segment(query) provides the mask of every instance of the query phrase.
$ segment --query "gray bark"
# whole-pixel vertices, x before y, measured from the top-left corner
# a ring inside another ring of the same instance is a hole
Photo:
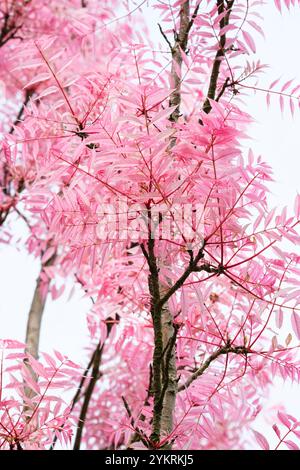
[[[164,396],[161,420],[161,430],[162,436],[170,434],[173,430],[173,417],[175,406],[177,391],[177,378],[176,355],[176,349],[175,344],[171,348],[168,362],[166,359],[167,352],[172,340],[176,334],[173,323],[173,316],[170,311],[167,304],[165,304],[162,309],[162,326],[163,344],[163,348],[166,352],[164,360],[165,368],[167,368],[167,384]]]
[[[42,264],[41,270],[36,282],[36,285],[31,304],[30,310],[28,316],[26,332],[26,352],[30,353],[33,357],[38,358],[41,326],[42,318],[44,311],[47,298],[47,293],[42,296],[41,287],[41,275],[43,272],[44,268],[53,265],[56,257],[54,254],[43,266]],[[48,291],[50,280],[47,283],[46,289],[48,293]]]

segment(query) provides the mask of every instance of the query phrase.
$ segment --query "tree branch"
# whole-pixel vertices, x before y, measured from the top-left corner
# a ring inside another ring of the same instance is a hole
[[[158,22],[158,25],[160,32],[162,35],[164,39],[168,45],[172,53],[172,49],[173,49],[171,44],[168,38],[164,32],[160,24]]]
[[[112,323],[107,323],[107,335],[105,340],[102,344],[99,342],[93,354],[92,359],[93,366],[89,382],[85,391],[84,398],[79,417],[77,430],[74,443],[73,450],[79,450],[80,448],[83,430],[85,423],[86,415],[88,410],[89,404],[93,394],[94,389],[99,378],[99,370],[102,358],[105,343],[109,336],[113,325]],[[77,390],[73,400],[74,404],[79,400],[81,390],[83,383],[82,379],[79,386],[79,388],[81,384],[81,388]]]
[[[243,354],[245,355],[251,352],[244,346],[238,346],[234,347],[229,344],[217,350],[210,356],[208,358],[202,365],[199,369],[192,374],[183,385],[179,386],[178,391],[179,392],[186,390],[195,380],[201,376],[214,360],[215,360],[220,356],[226,354],[232,353],[239,354]]]
[[[160,306],[163,306],[176,291],[181,287],[192,272],[196,272],[205,271],[213,272],[211,266],[207,264],[203,264],[202,266],[197,266],[198,262],[204,257],[203,249],[204,251],[204,244],[198,252],[195,258],[191,258],[191,260],[187,268],[181,276],[160,300]]]
[[[85,381],[86,381],[87,375],[94,362],[95,356],[98,346],[98,344],[95,350],[94,350],[90,360],[86,368],[81,377],[81,379],[76,392],[72,400],[71,406],[70,408],[70,412],[72,412],[76,403],[79,401],[82,389]],[[56,434],[49,450],[54,450],[54,449],[58,438]],[[64,427],[64,425],[61,426]]]
[[[16,18],[12,17],[12,19],[10,13],[12,13],[7,10],[3,17],[3,24],[0,33],[0,47],[2,47],[11,39],[15,38],[15,36],[17,32],[22,26],[22,24],[18,25],[16,25],[17,17],[18,16],[16,13]],[[14,5],[13,4],[12,7],[12,11],[14,7]]]
[[[226,37],[226,33],[221,35],[219,43],[219,47],[216,54],[213,65],[210,80],[207,97],[203,105],[203,110],[207,115],[211,110],[210,99],[214,100],[216,92],[222,59],[223,59],[225,55]],[[234,0],[229,0],[226,7],[223,0],[217,0],[218,14],[221,15],[226,11],[227,11],[226,15],[221,18],[220,23],[220,31],[229,24],[230,16],[234,2]],[[226,86],[223,92],[224,93]]]
[[[2,169],[3,175],[1,184],[3,193],[7,196],[13,198],[14,196],[10,189],[11,175],[7,163],[4,163]],[[9,134],[12,135],[14,131],[14,128],[21,119],[23,115],[25,107],[28,103],[31,96],[32,96],[33,92],[32,90],[26,90],[25,96],[23,102],[13,123],[9,130]],[[5,211],[0,211],[0,226],[2,226],[6,220],[13,206],[13,202]],[[24,182],[20,181],[17,190],[19,194],[24,188]]]
[[[150,364],[149,369],[149,378],[148,385],[147,394],[144,401],[143,406],[144,407],[148,405],[149,405],[149,399],[153,394],[152,390],[153,372],[152,364]],[[128,448],[130,449],[130,445],[140,440],[140,434],[137,432],[135,432],[130,439]],[[146,417],[143,413],[139,416],[139,420],[144,421],[145,421]],[[149,442],[147,446],[149,447]]]
[[[138,428],[135,424],[134,418],[133,418],[131,410],[127,401],[125,397],[122,395],[121,397],[125,408],[129,418],[130,418],[130,423],[135,432],[133,436],[137,436],[136,441],[139,440],[141,440],[147,449],[148,447],[149,449],[149,441],[143,431]]]

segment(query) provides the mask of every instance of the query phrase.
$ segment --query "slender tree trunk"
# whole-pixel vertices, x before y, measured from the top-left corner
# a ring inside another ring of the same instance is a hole
[[[184,283],[182,278],[179,286],[173,285],[174,289],[170,289],[162,285],[159,279],[159,271],[154,253],[154,241],[149,239],[148,244],[148,254],[142,246],[150,270],[149,281],[149,288],[152,306],[151,311],[154,329],[153,380],[153,389],[154,401],[152,431],[151,438],[154,443],[158,443],[162,438],[170,435],[173,430],[173,419],[176,403],[176,397],[178,390],[176,360],[176,336],[177,332],[173,317],[168,307],[168,299],[161,301],[169,289],[170,296]],[[175,42],[173,47],[159,24],[160,30],[170,48],[173,60],[171,71],[174,90],[170,97],[169,106],[177,106],[168,119],[172,122],[177,122],[180,116],[181,94],[181,85],[182,51],[186,54],[190,30],[198,13],[200,2],[196,7],[192,14],[190,14],[190,1],[186,0],[181,5],[179,30],[175,35]],[[224,32],[221,37],[218,50],[214,61],[207,98],[202,109],[208,114],[211,110],[209,99],[215,99],[220,69],[220,60],[225,56],[226,35]],[[229,24],[230,15],[234,0],[228,0],[225,6],[224,0],[217,0],[218,14],[226,13],[220,21],[220,29]],[[201,248],[196,259],[190,264],[190,268],[186,272],[186,278],[189,273],[197,268],[197,263],[203,256]],[[172,448],[172,441],[170,440],[162,447],[166,449]],[[174,146],[176,142],[176,137],[170,140],[170,149]],[[217,99],[221,98],[226,86],[219,95]]]
[[[180,20],[179,31],[175,39],[175,44],[171,49],[172,59],[173,59],[171,71],[171,75],[172,77],[174,90],[170,98],[170,106],[177,106],[177,107],[170,116],[170,120],[176,123],[180,115],[181,93],[181,83],[182,77],[178,74],[178,70],[181,70],[183,60],[181,51],[186,52],[187,45],[188,41],[189,31],[192,25],[190,18],[190,4],[189,0],[187,0],[181,5]]]
[[[168,301],[162,308],[161,315],[163,343],[163,350],[165,353],[163,362],[164,362],[163,368],[166,375],[163,380],[164,384],[164,394],[161,419],[161,431],[162,435],[170,435],[173,430],[173,416],[175,411],[177,388],[176,345],[175,339],[176,335],[173,316],[170,311],[168,305]],[[177,74],[178,69],[181,70],[182,62],[182,56],[181,51],[185,52],[187,46],[189,30],[191,26],[190,19],[190,2],[187,0],[182,5],[181,9],[179,31],[174,45],[171,51],[173,60],[171,74],[173,81],[173,85],[175,89],[170,98],[170,106],[177,106],[170,117],[170,121],[177,122],[180,115],[181,93],[181,77]],[[162,298],[168,289],[160,285],[160,292]],[[171,444],[169,441],[164,448],[171,448]],[[174,145],[176,141],[171,141],[170,146]]]
[[[46,263],[42,265],[40,272],[38,276],[27,320],[26,337],[25,341],[26,345],[26,352],[28,353],[37,359],[39,354],[39,346],[42,318],[46,303],[50,280],[46,281],[46,285],[42,292],[42,282],[45,283],[42,279],[42,275],[44,268],[52,265],[55,261],[56,255],[54,254]],[[30,399],[34,397],[35,393],[31,388],[25,386],[24,388],[25,396]],[[26,359],[25,362],[32,376],[33,380],[37,381],[38,377],[34,372]],[[25,405],[23,409],[27,411],[31,408]]]
[[[44,268],[53,265],[56,257],[54,254],[46,263],[42,265],[41,270],[37,279],[36,284],[35,290],[33,296],[30,309],[28,316],[26,332],[26,352],[30,353],[33,357],[38,358],[41,327],[42,317],[44,312],[50,281],[41,281]],[[46,286],[44,285],[42,289],[42,283],[44,284],[46,282]]]
[[[45,307],[47,295],[41,293],[41,280],[40,273],[36,282],[36,285],[33,296],[30,309],[28,316],[26,332],[26,351],[36,358],[38,358],[39,345],[41,325],[42,318]]]
[[[175,341],[173,346],[172,344],[173,338],[175,338],[176,333],[173,322],[173,316],[170,311],[167,304],[162,308],[162,325],[163,345],[163,349],[165,352],[164,367],[167,374],[167,380],[163,403],[161,422],[161,429],[162,435],[169,435],[173,429],[173,417],[175,406],[177,391],[177,378],[176,355]]]

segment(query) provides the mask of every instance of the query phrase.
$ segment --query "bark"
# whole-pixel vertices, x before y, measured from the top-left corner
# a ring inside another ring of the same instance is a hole
[[[223,267],[212,267],[206,264],[198,266],[198,262],[203,258],[203,244],[195,258],[191,255],[191,262],[183,274],[172,287],[166,287],[161,284],[159,277],[159,270],[154,251],[154,241],[149,238],[148,243],[148,253],[142,245],[142,249],[149,266],[149,288],[151,300],[151,313],[153,321],[154,335],[153,374],[153,391],[154,399],[152,433],[149,440],[156,445],[161,441],[161,436],[165,437],[171,434],[173,430],[173,416],[175,408],[177,392],[183,390],[188,386],[208,368],[211,362],[222,354],[233,352],[241,353],[240,348],[234,350],[228,346],[219,350],[207,360],[199,370],[193,374],[186,384],[178,389],[177,380],[176,355],[176,338],[177,330],[171,313],[168,307],[168,300],[183,284],[190,274],[194,271],[205,271],[219,274],[223,273]],[[171,71],[174,90],[170,97],[169,106],[177,106],[168,119],[172,122],[177,122],[180,116],[181,92],[181,83],[182,51],[186,53],[190,30],[198,13],[199,3],[190,18],[190,2],[187,0],[181,5],[179,32],[175,32],[175,42],[172,47],[160,25],[160,30],[164,38],[170,47],[173,61]],[[211,110],[209,99],[215,99],[221,61],[225,54],[226,35],[222,34],[219,46],[213,65],[207,98],[202,109],[208,114]],[[227,13],[220,22],[220,29],[228,24],[234,0],[229,0],[226,7],[223,0],[217,0],[219,15],[227,10]],[[170,449],[173,442],[166,442],[161,448]],[[170,140],[170,149],[176,144],[176,137]],[[218,99],[223,95],[226,86],[219,95]]]
[[[163,408],[162,395],[162,375],[163,345],[162,323],[160,301],[159,276],[159,272],[155,255],[155,241],[151,229],[152,225],[151,214],[151,210],[148,211],[149,225],[148,253],[142,245],[143,252],[147,260],[149,269],[148,283],[151,302],[151,315],[153,323],[154,335],[153,368],[153,390],[154,400],[153,413],[152,432],[149,440],[155,443],[160,442],[162,406]]]
[[[151,438],[155,441],[159,441],[161,437],[170,435],[173,429],[173,417],[175,408],[177,391],[176,343],[176,336],[177,332],[175,328],[172,315],[169,309],[167,301],[162,303],[161,300],[165,296],[170,289],[161,284],[157,275],[157,280],[159,293],[153,300],[158,302],[156,308],[157,310],[153,316],[155,345],[153,364],[154,402],[153,431]],[[181,76],[177,72],[181,70],[182,62],[182,55],[181,51],[186,52],[188,40],[189,31],[193,23],[198,11],[198,6],[190,19],[190,2],[187,0],[181,6],[179,32],[175,34],[175,42],[173,48],[160,27],[161,32],[166,40],[171,49],[172,57],[172,63],[171,74],[173,81],[174,90],[170,97],[169,106],[177,106],[168,119],[172,122],[177,122],[180,115],[181,93]],[[163,448],[171,448],[171,443],[167,442]],[[170,148],[175,144],[175,140],[170,140]],[[154,258],[154,249],[152,254]]]
[[[80,412],[76,434],[75,439],[73,450],[79,450],[81,445],[82,435],[89,406],[90,401],[92,397],[97,381],[99,378],[99,369],[101,362],[102,354],[103,350],[103,346],[99,343],[96,350],[94,357],[92,373],[90,381],[86,389],[84,398],[82,406]]]
[[[225,56],[226,34],[222,34],[220,39],[219,46],[215,58],[212,69],[209,86],[207,97],[204,103],[203,107],[203,111],[208,114],[209,114],[211,110],[210,99],[215,100],[215,98],[220,70],[222,60]],[[227,2],[227,8],[225,5],[224,0],[217,0],[218,12],[219,16],[220,15],[227,11],[226,15],[220,20],[220,29],[222,29],[229,24],[230,14],[235,0],[231,0]],[[225,88],[221,93],[221,96],[224,92]],[[220,97],[219,93],[218,100]]]
[[[177,389],[177,378],[176,355],[175,341],[172,340],[176,335],[176,331],[173,322],[173,317],[166,303],[166,305],[162,307],[161,318],[162,316],[162,326],[163,348],[165,355],[163,366],[165,375],[165,385],[161,421],[161,431],[162,435],[169,435],[173,429],[173,416],[175,408]]]
[[[46,286],[47,292],[42,295],[41,288],[42,280],[41,276],[45,267],[48,267],[54,264],[56,256],[57,255],[53,255],[42,267],[39,275],[36,282],[36,285],[31,304],[30,310],[28,316],[26,334],[26,352],[30,353],[33,357],[38,358],[40,335],[42,318],[45,307],[50,280],[48,281]]]
[[[38,358],[39,345],[40,333],[42,317],[44,311],[46,300],[46,295],[42,296],[41,291],[41,280],[39,275],[36,283],[36,287],[34,293],[30,309],[27,322],[26,337],[26,351],[36,358]]]
[[[202,375],[212,362],[222,355],[226,355],[230,353],[246,355],[250,353],[250,352],[246,346],[240,346],[232,347],[229,342],[226,346],[222,347],[217,350],[210,356],[206,360],[187,380],[184,384],[179,387],[178,392],[184,391],[198,378]]]
[[[176,402],[177,388],[176,345],[176,331],[174,325],[173,316],[170,312],[167,301],[162,305],[161,312],[162,333],[163,343],[163,350],[165,353],[163,360],[163,398],[161,420],[161,432],[163,436],[169,436],[173,430],[173,418]],[[171,50],[173,62],[172,63],[171,74],[173,81],[173,85],[175,89],[170,98],[169,106],[177,106],[169,118],[171,122],[177,122],[180,115],[181,93],[181,76],[176,72],[182,68],[182,55],[181,51],[186,52],[188,41],[189,32],[198,11],[198,6],[190,20],[190,2],[187,0],[182,5],[180,15],[180,20],[179,31],[175,37],[175,43]],[[160,297],[163,298],[170,289],[160,285]],[[165,448],[171,448],[171,443],[165,444]],[[171,147],[175,144],[174,140],[169,143]]]
[[[50,280],[47,283],[47,290],[42,295],[41,288],[42,280],[41,276],[45,267],[50,266],[54,263],[56,255],[53,255],[42,267],[36,282],[36,285],[33,296],[30,309],[27,320],[26,337],[25,341],[26,345],[25,352],[28,353],[38,360],[39,352],[39,345],[41,328],[41,324],[46,302]],[[35,395],[35,392],[29,387],[25,385],[24,390],[25,396],[31,400]],[[27,366],[32,376],[33,380],[37,381],[38,377],[32,369],[25,358],[24,362]],[[30,409],[25,403],[24,410],[27,414]]]
[[[99,342],[93,354],[90,362],[88,366],[88,370],[92,365],[92,370],[89,381],[84,393],[83,403],[82,404],[78,421],[77,430],[74,443],[73,450],[79,450],[81,445],[82,437],[89,405],[97,382],[101,376],[100,369],[102,358],[104,348],[107,340],[111,332],[114,322],[112,318],[108,318],[107,325],[107,334],[106,338],[104,342]],[[79,387],[74,397],[72,404],[71,410],[74,408],[75,404],[79,401],[81,392],[83,387],[85,377],[82,377]],[[118,321],[119,317],[117,314],[116,321]],[[55,446],[55,440],[54,443]]]
[[[192,272],[206,271],[211,269],[210,265],[204,264],[198,267],[198,263],[203,257],[203,245],[199,250],[195,257],[191,255],[190,263],[182,275],[173,286],[169,286],[163,287],[159,278],[159,271],[155,254],[155,241],[151,236],[149,231],[148,252],[142,244],[141,247],[148,264],[150,273],[148,277],[149,289],[151,301],[151,314],[153,323],[154,333],[153,372],[153,390],[154,400],[152,430],[150,438],[150,445],[156,448],[161,439],[162,433],[164,438],[172,433],[173,427],[173,416],[175,408],[177,389],[176,346],[176,341],[177,329],[167,303],[169,298],[183,285],[185,281]],[[161,448],[170,449],[173,443],[167,441]],[[151,220],[151,210],[147,215]]]
[[[188,39],[188,34],[191,26],[190,23],[190,9],[189,0],[184,2],[181,9],[180,18],[180,22],[179,31],[175,37],[175,43],[171,50],[173,62],[172,63],[171,74],[173,81],[173,85],[175,89],[170,98],[170,106],[177,106],[173,112],[170,117],[170,121],[177,122],[180,115],[181,91],[181,76],[179,76],[176,70],[181,69],[182,63],[182,56],[181,51],[186,52],[186,50]],[[177,63],[177,67],[173,64]]]

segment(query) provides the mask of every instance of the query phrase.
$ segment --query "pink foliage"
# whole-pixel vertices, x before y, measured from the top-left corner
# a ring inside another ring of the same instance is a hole
[[[123,16],[118,2],[77,1],[33,0],[29,2],[1,2],[1,12],[0,73],[6,93],[1,112],[0,224],[13,213],[25,220],[28,230],[26,249],[42,259],[42,287],[46,296],[49,284],[53,300],[62,295],[65,285],[57,284],[60,277],[78,282],[95,303],[86,316],[90,334],[90,356],[98,343],[101,359],[96,384],[87,409],[82,443],[88,449],[159,447],[171,441],[174,449],[227,449],[248,448],[250,430],[264,403],[258,390],[268,391],[275,376],[300,382],[300,363],[295,338],[300,339],[299,255],[285,247],[299,244],[299,194],[295,203],[295,213],[268,208],[268,185],[273,176],[269,164],[244,148],[251,117],[246,108],[251,89],[265,92],[269,104],[272,93],[279,95],[282,111],[287,100],[293,115],[299,102],[299,85],[290,81],[278,88],[275,82],[265,91],[256,84],[265,65],[244,59],[256,52],[255,36],[264,32],[256,1],[233,3],[230,23],[221,28],[222,18],[214,1],[207,1],[205,10],[197,10],[191,30],[189,48],[181,53],[182,66],[173,63],[176,76],[181,76],[182,113],[176,123],[169,119],[176,108],[170,101],[175,86],[165,42],[160,54],[154,49],[139,11],[129,1]],[[67,447],[75,434],[84,394],[72,401],[81,380],[86,391],[94,376],[82,375],[83,370],[58,353],[42,355],[41,362],[25,354],[23,345],[3,340],[0,412],[0,448],[50,449],[55,436]],[[173,430],[156,444],[150,440],[153,413],[152,360],[154,341],[147,250],[149,213],[157,215],[153,228],[160,283],[166,289],[177,284],[200,249],[199,268],[191,271],[167,302],[177,332],[176,353],[178,384]],[[294,437],[300,438],[297,419],[279,412],[275,432],[288,449],[297,449]],[[182,2],[157,3],[166,37],[172,42],[172,29],[178,30]],[[210,113],[202,109],[221,38],[225,36],[226,60],[221,60],[215,99],[209,99]],[[259,446],[267,451],[269,444],[261,432],[252,430]],[[191,214],[186,227],[175,214],[184,207]],[[281,329],[292,326],[292,336],[283,344]],[[273,1],[278,9],[298,2]],[[7,222],[5,243],[12,239],[11,227]],[[281,438],[281,428],[293,436]],[[64,402],[60,392],[71,391]],[[191,13],[200,2],[191,1]],[[23,390],[31,388],[31,398]]]
[[[65,391],[72,386],[72,382],[76,382],[81,374],[78,366],[57,352],[52,357],[47,354],[43,354],[43,361],[38,361],[24,353],[24,345],[12,340],[1,340],[0,415],[0,450],[9,450],[19,449],[28,450],[47,449],[56,435],[62,444],[67,445],[71,440],[73,432],[73,423],[70,417],[70,409],[68,401],[64,401],[61,391]],[[24,396],[25,388],[30,389],[31,395]],[[38,375],[38,380],[34,377]]]

